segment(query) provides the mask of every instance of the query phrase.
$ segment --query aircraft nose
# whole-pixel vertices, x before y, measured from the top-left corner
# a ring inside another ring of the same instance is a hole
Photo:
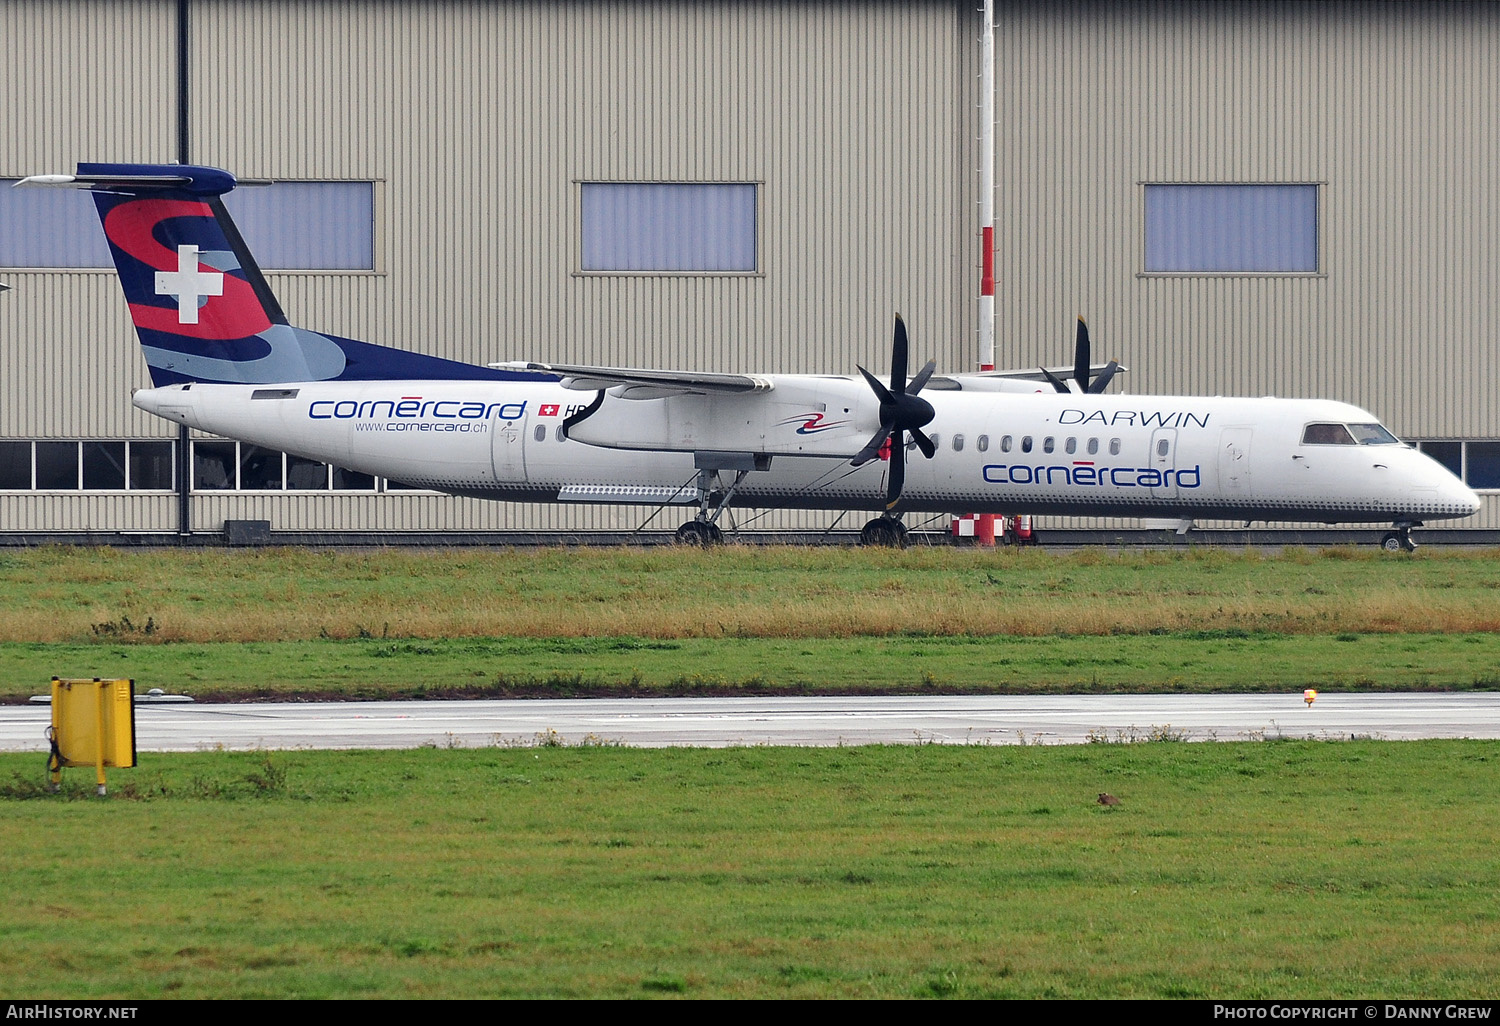
[[[1461,484],[1455,489],[1454,504],[1463,511],[1460,515],[1468,517],[1478,513],[1482,505],[1482,501],[1476,492],[1467,486]]]

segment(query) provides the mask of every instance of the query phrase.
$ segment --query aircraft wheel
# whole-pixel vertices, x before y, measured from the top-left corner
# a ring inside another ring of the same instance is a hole
[[[680,526],[675,533],[676,544],[699,547],[708,547],[719,542],[722,538],[722,533],[715,525],[699,521],[690,521]]]
[[[1394,531],[1386,534],[1382,539],[1381,546],[1385,551],[1394,552],[1399,551],[1414,552],[1418,546],[1412,539],[1408,531]]]
[[[904,548],[906,544],[906,531],[904,525],[889,518],[881,517],[868,522],[861,531],[861,544],[868,547],[881,547]]]

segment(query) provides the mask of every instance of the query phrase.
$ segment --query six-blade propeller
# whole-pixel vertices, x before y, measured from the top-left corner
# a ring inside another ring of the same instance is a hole
[[[932,458],[936,450],[934,443],[921,429],[935,417],[933,406],[917,395],[936,369],[936,361],[930,361],[908,382],[906,375],[908,364],[908,336],[903,320],[898,313],[895,320],[889,389],[862,366],[858,368],[879,400],[880,427],[852,461],[852,466],[859,466],[876,457],[889,439],[890,445],[890,465],[887,478],[886,510],[892,510],[899,501],[904,486],[906,435],[910,434],[914,442],[927,458]]]
[[[889,388],[861,365],[858,369],[879,400],[880,427],[850,463],[857,467],[879,456],[888,444],[890,465],[887,476],[886,509],[892,512],[900,501],[905,479],[906,434],[926,457],[932,459],[936,450],[934,443],[921,429],[935,418],[933,406],[917,395],[935,371],[935,361],[930,361],[908,382],[907,376],[909,340],[903,320],[898,313],[895,320]],[[1071,385],[1042,367],[1041,372],[1059,393],[1102,393],[1119,369],[1118,361],[1111,360],[1096,376],[1091,378],[1090,341],[1086,322],[1078,317],[1074,371]]]

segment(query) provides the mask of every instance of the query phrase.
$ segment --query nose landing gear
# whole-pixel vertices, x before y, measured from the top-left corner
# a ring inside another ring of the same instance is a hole
[[[1396,552],[1400,551],[1411,552],[1416,550],[1417,544],[1411,539],[1411,531],[1413,527],[1421,526],[1421,522],[1405,522],[1399,521],[1394,523],[1395,530],[1387,533],[1383,536],[1381,544],[1382,549],[1389,552]]]

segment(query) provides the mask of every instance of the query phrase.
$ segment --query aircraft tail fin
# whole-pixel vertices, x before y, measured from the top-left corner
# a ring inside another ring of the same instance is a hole
[[[223,196],[239,184],[229,171],[203,166],[82,163],[74,175],[42,175],[24,179],[19,185],[64,187],[91,190],[155,386],[185,382],[276,383],[329,380],[472,379],[510,378],[515,374],[319,333],[291,325],[223,203]]]

